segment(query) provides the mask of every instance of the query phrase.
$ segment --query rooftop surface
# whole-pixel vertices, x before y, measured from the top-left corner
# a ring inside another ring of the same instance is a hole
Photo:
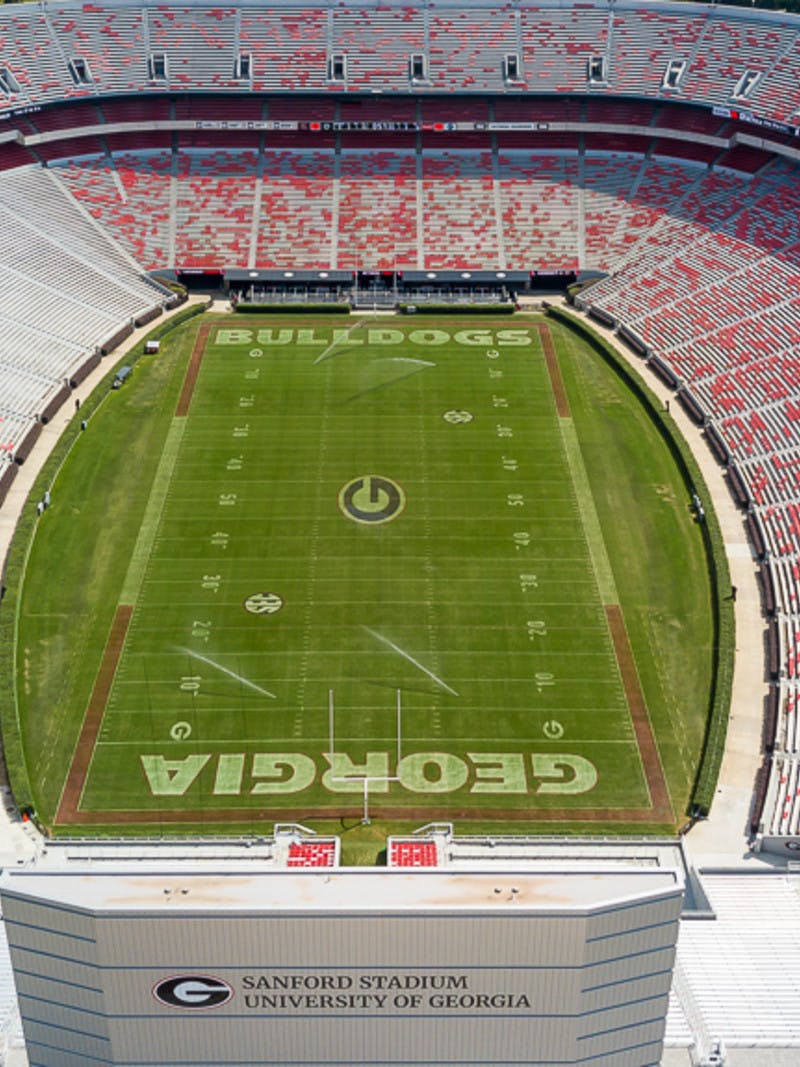
[[[210,910],[229,912],[374,912],[378,913],[431,911],[438,912],[564,912],[605,908],[644,895],[660,896],[682,890],[677,871],[640,869],[622,871],[573,868],[532,873],[520,871],[457,872],[348,869],[309,871],[269,871],[229,874],[210,868],[205,872],[178,870],[166,863],[160,870],[105,872],[90,871],[12,870],[5,873],[1,882],[5,893],[47,899],[80,911],[204,912]]]

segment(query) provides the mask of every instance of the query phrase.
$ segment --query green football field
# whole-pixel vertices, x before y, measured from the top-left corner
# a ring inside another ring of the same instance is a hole
[[[237,827],[261,820],[323,819],[360,813],[366,792],[372,818],[422,822],[442,818],[555,830],[583,825],[665,827],[681,819],[700,754],[711,673],[710,601],[701,540],[688,508],[688,496],[662,440],[611,370],[556,325],[532,319],[204,317],[203,336],[190,326],[100,408],[60,475],[33,547],[20,620],[20,711],[26,756],[44,821],[55,825]]]

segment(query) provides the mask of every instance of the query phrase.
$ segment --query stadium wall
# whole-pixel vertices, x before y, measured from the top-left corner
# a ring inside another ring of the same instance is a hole
[[[532,873],[506,870],[457,873],[355,870],[225,874],[224,869],[103,873],[78,865],[70,872],[11,870],[4,876],[3,909],[30,1060],[40,1067],[84,1067],[87,1062],[129,1067],[143,1063],[209,1065],[297,1065],[366,1064],[555,1065],[590,1061],[600,1067],[643,1067],[660,1061],[683,891],[677,871],[635,868],[597,871],[548,867]]]

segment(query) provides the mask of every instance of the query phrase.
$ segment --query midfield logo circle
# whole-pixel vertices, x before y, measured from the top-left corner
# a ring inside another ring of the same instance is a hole
[[[177,975],[160,980],[152,989],[153,997],[163,1005],[174,1008],[193,1010],[205,1010],[219,1007],[230,1001],[234,995],[234,989],[224,980],[208,975]]]
[[[397,483],[385,477],[376,475],[366,475],[349,481],[341,488],[338,498],[339,508],[346,517],[358,523],[369,525],[376,525],[388,522],[395,518],[404,510],[406,503],[405,493]]]

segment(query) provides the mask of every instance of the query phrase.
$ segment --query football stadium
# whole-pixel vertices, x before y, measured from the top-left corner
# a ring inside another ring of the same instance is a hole
[[[800,557],[800,15],[756,8],[643,0],[458,0],[156,2],[42,2],[0,5],[0,649],[3,812],[0,816],[0,1062],[13,1067],[408,1064],[779,1067],[800,1062],[800,728],[797,720]]]

